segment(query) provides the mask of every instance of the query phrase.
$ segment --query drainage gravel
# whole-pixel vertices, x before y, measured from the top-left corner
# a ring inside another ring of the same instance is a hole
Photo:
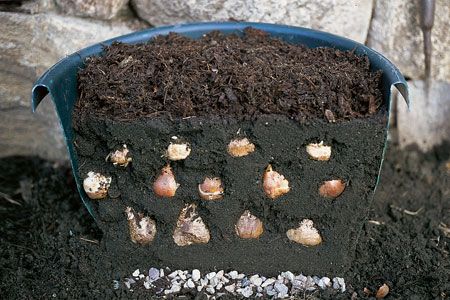
[[[136,269],[131,275],[122,282],[125,287],[131,291],[143,288],[159,296],[170,296],[179,293],[185,294],[189,290],[196,292],[204,292],[211,299],[215,299],[226,294],[226,293],[237,296],[242,296],[246,298],[251,298],[269,297],[273,299],[281,299],[296,295],[307,291],[311,292],[317,289],[333,289],[338,290],[342,293],[346,291],[345,279],[338,277],[331,279],[329,277],[307,276],[302,274],[296,275],[289,271],[283,272],[276,277],[271,277],[267,278],[258,274],[251,275],[240,273],[234,270],[227,273],[222,270],[203,274],[198,269],[190,270],[180,270],[160,269],[152,267],[147,271],[143,271]],[[113,289],[119,289],[120,285],[119,281],[113,279]]]

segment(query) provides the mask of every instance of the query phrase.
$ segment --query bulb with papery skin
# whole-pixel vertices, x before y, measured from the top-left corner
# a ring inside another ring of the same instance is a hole
[[[108,160],[112,162],[114,166],[119,165],[117,166],[127,167],[127,166],[132,160],[129,150],[125,144],[124,144],[121,149],[111,153],[107,156],[106,160]]]
[[[227,150],[230,155],[234,157],[240,157],[245,156],[255,151],[255,146],[254,144],[250,142],[248,138],[239,138],[231,141],[228,146]]]
[[[90,171],[92,172],[88,172],[88,177],[83,180],[83,188],[87,195],[91,199],[102,199],[106,197],[112,180],[111,177],[107,177],[99,173],[97,173]]]
[[[258,238],[262,234],[264,230],[262,221],[258,218],[250,213],[247,209],[241,216],[235,226],[235,230],[237,235],[241,238],[246,239],[253,239]]]
[[[198,189],[200,197],[204,200],[218,200],[222,198],[223,196],[224,190],[221,179],[217,177],[212,178],[206,177],[203,183],[198,185]]]
[[[170,160],[174,161],[183,160],[187,158],[191,152],[191,149],[188,143],[170,143],[166,151],[166,157]]]
[[[125,211],[127,217],[130,236],[131,241],[136,244],[145,245],[150,243],[154,240],[156,233],[156,222],[149,217],[144,217],[143,213],[135,213],[131,207],[127,207]]]
[[[331,146],[327,146],[323,144],[323,140],[319,143],[312,143],[306,146],[306,150],[309,155],[311,159],[319,161],[327,161],[330,159],[331,153]]]
[[[161,172],[154,182],[153,185],[153,190],[156,195],[160,197],[171,197],[175,196],[176,190],[178,189],[179,185],[176,181],[172,170],[170,166],[168,165],[161,170]]]
[[[297,228],[293,229],[289,229],[286,233],[288,239],[296,243],[302,244],[304,246],[314,246],[318,245],[322,243],[322,238],[319,232],[314,226],[313,221],[309,219],[303,219]]]
[[[263,178],[263,188],[266,195],[272,199],[275,199],[289,192],[290,191],[289,182],[284,176],[277,172],[273,170],[271,165],[269,164],[264,173]]]
[[[341,195],[345,189],[346,185],[344,181],[340,179],[336,179],[334,180],[330,180],[323,182],[319,189],[319,193],[322,197],[331,198],[335,198]]]
[[[173,235],[174,242],[179,246],[187,246],[193,244],[204,244],[209,242],[210,238],[210,233],[208,229],[202,219],[196,211],[196,204],[191,204],[183,208],[178,218],[175,229]]]
[[[390,290],[388,285],[385,283],[381,286],[380,286],[376,293],[375,298],[378,299],[383,299],[388,295]]]

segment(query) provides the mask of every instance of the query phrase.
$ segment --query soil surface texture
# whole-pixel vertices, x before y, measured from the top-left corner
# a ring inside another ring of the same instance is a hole
[[[79,199],[69,167],[35,158],[19,157],[1,158],[0,179],[0,293],[3,299],[74,299],[149,298],[152,293],[146,290],[136,290],[132,293],[122,285],[118,290],[113,290],[112,280],[122,280],[138,268],[145,269],[152,267],[145,262],[131,264],[118,258],[117,249],[107,243]],[[448,299],[450,292],[450,200],[449,143],[425,154],[415,151],[401,151],[392,145],[388,151],[374,205],[357,246],[356,257],[351,267],[343,276],[347,283],[347,291],[343,294],[333,290],[318,291],[305,295],[305,299],[372,299],[377,288],[386,282],[391,291],[385,299]],[[182,293],[180,299],[207,299],[200,295]]]
[[[174,33],[164,36],[159,36],[144,44],[129,45],[116,43],[105,48],[104,55],[87,59],[85,68],[79,72],[79,99],[76,109],[87,114],[105,115],[117,119],[133,119],[137,117],[153,117],[163,115],[171,117],[206,116],[212,115],[225,116],[252,116],[272,113],[285,115],[300,120],[315,118],[333,120],[349,119],[367,116],[375,113],[383,106],[381,93],[379,88],[381,72],[370,72],[369,58],[356,56],[352,51],[342,51],[330,48],[318,48],[312,49],[299,45],[293,45],[271,37],[259,30],[246,29],[243,38],[236,35],[225,36],[218,32],[209,33],[197,41]]]

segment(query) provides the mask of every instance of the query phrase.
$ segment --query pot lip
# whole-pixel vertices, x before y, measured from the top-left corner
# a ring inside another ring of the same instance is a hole
[[[166,35],[172,32],[178,33],[193,38],[197,38],[213,30],[217,30],[227,34],[236,33],[242,34],[245,28],[250,27],[268,32],[272,36],[279,37],[288,42],[302,44],[310,48],[321,47],[329,47],[344,50],[352,50],[358,55],[365,55],[369,58],[372,70],[383,70],[381,88],[387,108],[387,120],[386,131],[389,127],[389,117],[392,105],[390,100],[391,90],[393,86],[397,88],[409,106],[408,86],[404,77],[394,64],[381,54],[370,48],[358,42],[326,32],[300,27],[288,25],[253,22],[228,22],[204,22],[179,24],[146,29],[113,38],[80,50],[62,59],[43,73],[33,86],[31,98],[32,109],[34,113],[40,103],[49,93],[54,104],[64,136],[78,190],[84,205],[95,220],[100,221],[93,207],[92,201],[87,197],[82,187],[82,180],[77,172],[78,168],[78,162],[73,143],[72,116],[73,107],[77,97],[77,73],[85,58],[89,56],[101,54],[104,47],[116,42],[120,42],[132,44],[148,41],[157,35]],[[380,171],[386,148],[385,144],[380,164]],[[379,179],[379,170],[376,185]]]

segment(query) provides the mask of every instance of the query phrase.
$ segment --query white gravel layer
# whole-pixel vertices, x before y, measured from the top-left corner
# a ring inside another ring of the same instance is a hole
[[[131,290],[141,286],[148,290],[151,290],[158,295],[164,296],[175,295],[178,293],[182,293],[187,290],[193,290],[206,293],[209,299],[215,299],[225,293],[229,293],[238,296],[242,296],[246,298],[256,298],[265,296],[269,296],[273,299],[281,299],[317,290],[333,289],[343,293],[346,290],[345,279],[338,277],[333,278],[313,276],[306,276],[302,274],[296,275],[290,271],[282,272],[276,277],[267,278],[259,274],[246,275],[234,270],[227,273],[222,270],[203,274],[199,270],[195,269],[191,271],[181,270],[158,269],[152,267],[146,272],[141,272],[140,268],[132,272],[131,276],[123,281],[123,286]],[[119,289],[121,284],[117,280],[113,280],[113,289]]]

